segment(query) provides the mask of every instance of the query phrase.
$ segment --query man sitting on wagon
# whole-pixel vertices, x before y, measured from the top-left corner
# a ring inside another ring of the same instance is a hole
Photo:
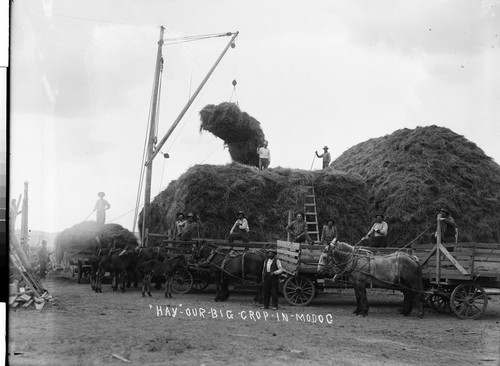
[[[189,213],[187,216],[187,220],[185,228],[181,235],[180,239],[183,241],[191,241],[194,235],[198,236],[198,231],[199,229],[197,221],[195,221],[193,213]]]
[[[381,214],[377,214],[375,217],[376,221],[370,230],[367,234],[362,240],[366,240],[373,234],[372,240],[371,247],[387,247],[387,242],[388,224],[384,221],[384,216]]]
[[[236,240],[242,240],[244,244],[249,242],[249,227],[247,219],[246,219],[243,211],[239,211],[237,214],[237,219],[234,224],[230,231],[229,237],[228,238],[228,242],[232,244]]]
[[[312,244],[312,240],[307,231],[307,224],[304,220],[304,215],[301,211],[296,214],[296,220],[292,221],[286,228],[287,232],[290,233],[291,241],[298,243],[308,242],[306,244]]]

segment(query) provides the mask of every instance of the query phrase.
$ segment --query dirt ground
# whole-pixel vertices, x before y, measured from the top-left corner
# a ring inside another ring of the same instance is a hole
[[[368,294],[371,307],[368,317],[358,317],[352,314],[356,303],[351,289],[319,295],[308,307],[291,307],[281,296],[279,311],[268,310],[266,314],[257,305],[252,303],[253,294],[243,291],[233,293],[228,301],[223,303],[213,303],[214,293],[209,289],[200,293],[174,294],[172,299],[165,299],[162,291],[155,290],[152,297],[143,298],[139,289],[129,289],[124,293],[111,291],[110,285],[103,285],[103,293],[94,293],[88,284],[78,284],[66,274],[53,275],[42,282],[55,300],[40,311],[29,309],[10,310],[8,320],[8,352],[11,365],[240,365],[494,365],[500,365],[500,295],[491,295],[486,312],[480,320],[462,320],[453,315],[439,314],[428,308],[423,319],[406,318],[397,313],[402,303],[402,294],[388,290],[370,289]],[[132,362],[121,361],[112,355],[118,355]]]

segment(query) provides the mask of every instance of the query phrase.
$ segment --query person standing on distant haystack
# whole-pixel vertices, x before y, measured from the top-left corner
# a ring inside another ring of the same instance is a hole
[[[307,231],[307,224],[304,220],[304,215],[301,211],[296,214],[296,220],[291,222],[286,228],[287,232],[289,232],[291,236],[291,241],[299,243],[306,242],[311,245],[312,241]]]
[[[320,155],[318,155],[317,151],[315,152],[317,157],[319,158],[323,158],[323,169],[327,168],[329,165],[331,160],[331,156],[329,152],[328,151],[329,148],[326,146],[324,146],[323,151],[324,149],[324,153]]]
[[[270,162],[270,151],[268,148],[268,141],[264,140],[263,146],[258,148],[257,152],[259,156],[259,170],[261,170],[268,169]]]
[[[242,210],[237,213],[237,219],[230,231],[229,237],[227,242],[232,243],[236,240],[242,240],[244,244],[249,242],[249,227],[248,222]]]
[[[104,225],[106,220],[106,213],[105,211],[109,209],[111,207],[109,203],[104,198],[105,194],[104,192],[100,192],[98,193],[99,199],[95,205],[94,211],[96,211],[96,219],[97,223]]]
[[[187,225],[187,221],[185,220],[184,215],[182,212],[178,212],[180,213],[177,213],[177,220],[175,221],[174,238],[176,240],[180,240],[183,233]]]
[[[442,208],[438,214],[437,218],[440,222],[441,236],[441,243],[456,243],[457,239],[456,237],[457,227],[455,222],[453,218],[450,214],[448,210]],[[437,230],[435,236],[437,239]]]
[[[375,217],[376,221],[375,223],[367,234],[362,240],[366,240],[373,234],[372,240],[371,247],[387,247],[387,242],[388,224],[384,221],[384,216],[381,214],[377,214]]]
[[[50,260],[48,251],[47,250],[47,242],[44,240],[42,240],[42,245],[40,249],[38,250],[39,268],[39,274],[40,278],[45,278],[46,273],[47,269],[47,264]]]
[[[180,239],[183,241],[191,241],[194,235],[198,236],[198,224],[196,220],[195,222],[194,214],[190,212],[187,216],[187,220],[185,229],[184,230],[181,235]]]
[[[325,245],[329,245],[333,240],[337,239],[337,229],[334,225],[334,222],[332,218],[327,221],[327,225],[324,225],[323,228],[320,244]]]

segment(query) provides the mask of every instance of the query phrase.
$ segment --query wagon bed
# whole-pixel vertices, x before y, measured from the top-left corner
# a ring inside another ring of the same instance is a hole
[[[347,276],[340,276],[333,281],[331,274],[318,274],[318,266],[320,257],[324,249],[324,245],[312,245],[283,241],[277,241],[277,255],[280,261],[284,270],[282,291],[285,298],[291,305],[304,306],[309,304],[313,299],[317,293],[323,291],[326,287],[337,288],[345,288],[349,286]],[[395,248],[390,247],[384,248],[360,247],[360,249],[370,250],[375,255],[385,255],[400,251],[408,253],[411,249]]]
[[[492,243],[471,243],[413,245],[413,254],[417,256],[421,262],[424,284],[430,303],[437,311],[445,313],[452,312],[461,318],[468,319],[476,319],[481,317],[486,310],[488,299],[485,288],[500,288],[500,244]]]

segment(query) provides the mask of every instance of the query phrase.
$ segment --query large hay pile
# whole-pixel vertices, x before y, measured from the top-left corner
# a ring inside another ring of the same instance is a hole
[[[500,166],[497,164],[472,142],[446,128],[430,126],[399,130],[387,136],[371,139],[349,149],[331,164],[331,168],[361,175],[366,181],[370,203],[369,209],[372,214],[383,212],[389,225],[389,244],[395,246],[403,245],[413,240],[423,231],[427,229],[429,234],[434,232],[436,227],[436,214],[441,207],[448,207],[459,227],[459,241],[499,242],[500,220]],[[423,235],[419,242],[429,242],[431,236]]]
[[[206,105],[200,112],[201,123],[200,130],[205,130],[210,132],[224,141],[228,147],[231,158],[235,162],[253,166],[258,166],[258,161],[257,148],[262,145],[265,139],[264,134],[258,121],[246,113],[240,111],[239,107],[235,104],[226,102],[218,105]]]
[[[314,184],[320,225],[325,224],[328,218],[334,218],[342,240],[351,242],[358,241],[365,232],[369,224],[369,219],[367,210],[368,204],[365,188],[361,177],[332,170],[308,171],[279,168],[260,171],[253,167],[235,163],[223,166],[213,165],[197,165],[191,168],[156,197],[150,207],[150,233],[163,233],[173,229],[176,212],[196,212],[204,226],[200,234],[204,238],[226,239],[239,211],[244,210],[250,226],[250,240],[255,241],[273,241],[277,239],[285,240],[287,236],[284,228],[288,221],[288,210],[303,210],[307,185]]]
[[[63,258],[65,251],[69,257],[83,253],[93,252],[98,244],[102,247],[109,247],[113,245],[118,248],[123,248],[128,245],[137,246],[138,244],[137,238],[128,230],[117,224],[110,223],[110,224],[101,225],[94,221],[85,221],[65,230],[58,234],[55,241],[56,249],[56,261],[60,264]],[[95,240],[98,236],[99,241]]]

